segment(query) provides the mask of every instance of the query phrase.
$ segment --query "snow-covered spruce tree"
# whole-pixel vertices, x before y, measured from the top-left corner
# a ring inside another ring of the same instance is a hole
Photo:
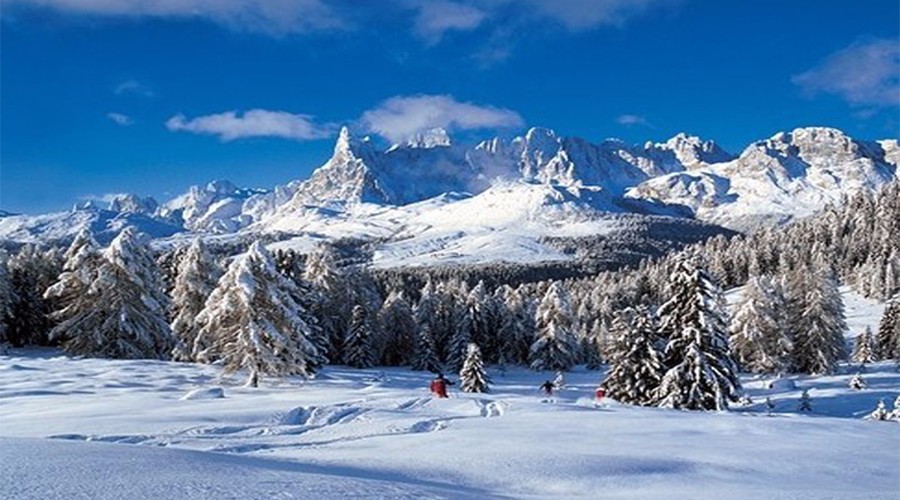
[[[611,356],[611,366],[608,374],[602,385],[608,397],[625,404],[642,405],[652,405],[665,370],[659,347],[658,329],[653,312],[644,305],[636,309],[628,308],[615,314],[612,325],[614,340]]]
[[[430,322],[430,329],[435,345],[439,359],[446,362],[457,370],[465,356],[465,349],[471,335],[469,319],[465,301],[467,293],[463,289],[463,285],[459,283],[448,282],[437,285],[434,296],[434,312]]]
[[[12,346],[39,345],[46,345],[50,344],[47,334],[51,326],[48,316],[49,312],[49,303],[43,296],[44,291],[57,279],[61,270],[50,256],[49,252],[45,252],[32,245],[24,245],[18,253],[9,259],[9,279],[12,289],[12,301],[8,317],[7,338]]]
[[[88,293],[102,259],[100,255],[99,247],[89,230],[82,230],[76,236],[64,254],[62,271],[55,282],[50,285],[44,293],[44,297],[49,303],[51,311],[48,317],[55,324],[47,334],[51,342],[63,342],[76,332],[70,330],[70,325],[78,325],[76,318],[88,315],[93,309],[93,298]]]
[[[168,302],[156,264],[146,247],[146,240],[133,228],[129,227],[122,231],[98,257],[95,271],[90,272],[93,278],[83,295],[73,307],[74,314],[66,318],[53,329],[65,333],[64,349],[71,354],[93,357],[102,357],[122,359],[168,359],[174,344],[174,338],[165,317]],[[87,260],[80,265],[90,265]],[[55,284],[49,291],[56,291]]]
[[[323,295],[313,284],[305,280],[305,259],[293,250],[276,250],[272,256],[277,271],[295,285],[291,290],[292,299],[308,313],[303,317],[310,330],[309,338],[320,354],[318,361],[313,366],[313,370],[317,371],[328,362],[327,354],[330,347],[330,340],[327,334],[319,324],[319,319],[312,313],[322,301]]]
[[[900,295],[895,295],[887,304],[879,324],[878,330],[875,341],[875,355],[880,360],[886,360],[891,359],[900,360]]]
[[[604,355],[608,347],[608,333],[604,328],[602,320],[598,318],[593,323],[582,343],[582,347],[583,355],[587,369],[592,370],[598,370],[604,361]]]
[[[0,353],[4,353],[9,344],[8,333],[8,324],[12,319],[11,315],[15,299],[7,265],[7,261],[8,257],[4,251],[0,250]]]
[[[460,388],[463,392],[474,393],[483,393],[488,392],[490,382],[486,374],[484,367],[480,348],[474,343],[470,343],[467,347],[467,354],[460,373]]]
[[[466,321],[461,323],[453,333],[448,344],[447,360],[447,364],[451,369],[456,370],[461,369],[467,355],[468,347],[471,342],[472,338],[469,321]]]
[[[802,412],[812,412],[811,398],[809,395],[808,390],[804,389],[801,394],[800,400],[798,406],[798,410]]]
[[[411,368],[416,371],[430,371],[436,373],[441,372],[441,365],[436,352],[433,339],[430,333],[430,328],[428,324],[424,323],[417,328],[414,349],[411,361]]]
[[[854,344],[854,349],[850,359],[854,362],[862,364],[869,363],[876,361],[874,349],[874,341],[871,328],[867,326],[864,332],[856,336]]]
[[[353,302],[350,296],[348,283],[337,264],[338,258],[336,250],[328,244],[319,245],[307,258],[303,279],[313,285],[319,293],[319,300],[310,311],[316,319],[319,327],[329,340],[329,350],[326,357],[333,362],[338,362],[342,360],[342,341],[349,325]]]
[[[893,402],[893,407],[891,412],[888,418],[893,421],[900,422],[900,396],[897,396]]]
[[[414,350],[416,331],[417,326],[414,313],[409,303],[402,292],[392,291],[384,302],[379,313],[379,320],[383,334],[383,347],[380,361],[387,366],[395,366],[409,364]]]
[[[730,328],[731,335],[729,340],[732,353],[743,370],[753,373],[779,373],[789,370],[791,363],[792,342],[779,321],[778,314],[784,307],[783,298],[776,288],[776,282],[766,277],[751,277],[745,285],[743,295],[731,319]]]
[[[730,354],[725,329],[726,319],[721,292],[702,268],[686,259],[681,261],[670,279],[669,300],[661,306],[658,313],[661,331],[668,339],[664,354],[666,369],[655,398],[661,407],[695,410],[726,410],[730,401],[737,401],[742,389],[737,374],[737,366]]]
[[[377,358],[374,342],[374,331],[370,314],[366,307],[358,304],[353,307],[350,324],[343,345],[344,363],[349,366],[360,368],[368,368],[374,366]]]
[[[471,291],[466,299],[472,341],[481,347],[484,360],[488,363],[497,363],[501,357],[501,351],[506,343],[503,327],[502,306],[494,294],[489,292],[482,279]]]
[[[855,390],[860,390],[864,389],[868,386],[860,373],[856,373],[851,379],[848,384],[848,387]]]
[[[533,302],[519,289],[506,286],[499,291],[502,295],[501,316],[501,328],[504,341],[503,353],[506,360],[519,365],[528,365],[529,352],[534,339],[534,322],[535,312]]]
[[[838,287],[837,281],[832,272],[826,264],[821,264],[815,268],[806,281],[807,288],[803,297],[803,309],[796,325],[794,341],[794,364],[796,369],[802,373],[819,374],[831,373],[836,368],[838,361],[847,357],[842,333],[846,330],[843,302]]]
[[[293,298],[292,289],[295,285],[278,272],[269,253],[259,242],[254,242],[246,254],[235,257],[211,294],[197,320],[202,326],[198,334],[209,347],[198,355],[198,361],[223,360],[226,375],[245,368],[250,371],[248,385],[256,385],[260,375],[281,376],[297,374],[310,377],[321,362],[321,355],[310,338],[311,331],[305,316],[309,314]]]
[[[880,399],[875,409],[869,414],[865,418],[866,420],[883,421],[889,420],[890,414],[887,410],[883,399]]]
[[[432,329],[439,300],[434,284],[429,280],[422,289],[420,293],[420,299],[414,311],[417,326],[416,330],[415,345],[411,365],[414,370],[426,370],[437,372],[441,370],[437,347],[432,333]]]
[[[572,312],[567,293],[560,282],[554,281],[546,292],[537,309],[535,317],[536,329],[536,338],[530,349],[529,359],[531,368],[535,370],[568,370],[574,365],[578,351],[578,344],[572,331]]]
[[[200,327],[196,320],[217,283],[219,276],[219,270],[200,238],[196,238],[184,254],[178,264],[172,292],[172,305],[174,316],[171,328],[176,337],[176,346],[173,352],[173,358],[180,361],[191,361],[195,359],[195,355],[209,347],[198,342],[200,338],[196,335]]]

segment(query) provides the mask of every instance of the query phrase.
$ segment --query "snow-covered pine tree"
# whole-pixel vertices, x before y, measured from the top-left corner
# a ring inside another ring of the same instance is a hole
[[[329,350],[326,357],[333,362],[338,362],[342,360],[342,343],[350,321],[353,301],[350,296],[348,283],[338,266],[338,256],[336,250],[329,245],[325,244],[319,246],[307,256],[305,271],[303,277],[305,281],[311,283],[319,293],[319,300],[310,311],[317,320],[317,325],[329,340]]]
[[[43,293],[59,276],[61,269],[50,252],[43,251],[36,246],[30,244],[22,247],[16,255],[9,259],[9,275],[14,297],[10,314],[7,335],[8,339],[13,346],[36,345],[46,345],[50,344],[47,334],[51,326],[49,319],[50,307],[48,301],[43,297]]]
[[[794,339],[794,367],[802,373],[819,374],[831,373],[836,368],[838,361],[847,357],[842,333],[846,330],[843,302],[838,287],[837,280],[829,266],[819,262],[806,281],[806,289],[803,302],[804,306],[796,327],[796,335]]]
[[[812,412],[811,399],[809,395],[808,390],[804,389],[801,394],[800,401],[799,400],[798,410],[802,412]]]
[[[465,301],[467,295],[461,283],[453,282],[446,282],[437,286],[434,295],[434,304],[433,315],[429,321],[431,334],[434,341],[439,359],[446,362],[456,370],[460,367],[465,355],[466,346],[471,338],[471,327]]]
[[[660,342],[655,318],[652,311],[645,306],[639,306],[635,309],[628,308],[615,314],[612,325],[612,333],[614,340],[611,356],[609,373],[601,385],[606,391],[607,396],[622,403],[637,405],[652,405],[665,370],[661,354],[658,349]]]
[[[124,359],[168,359],[174,344],[174,338],[165,317],[168,300],[164,293],[159,271],[146,246],[146,241],[134,228],[128,227],[119,234],[97,260],[96,271],[92,272],[93,278],[80,301],[89,301],[74,306],[75,314],[64,319],[55,329],[65,332],[64,348],[68,353],[85,356]]]
[[[453,332],[448,345],[447,364],[452,370],[460,370],[467,356],[468,348],[472,338],[469,321],[465,321]]]
[[[344,363],[349,366],[360,368],[368,368],[374,366],[377,357],[376,348],[374,344],[374,331],[370,313],[364,305],[357,304],[353,308],[349,327],[343,343]]]
[[[875,409],[869,414],[865,418],[866,420],[883,421],[889,420],[890,414],[887,410],[883,399],[880,399]]]
[[[737,374],[737,366],[730,354],[725,327],[726,318],[721,292],[704,270],[689,259],[683,259],[670,278],[669,300],[659,308],[660,330],[668,339],[664,354],[667,371],[663,377],[655,398],[662,407],[697,410],[727,410],[729,401],[736,401],[742,391]]]
[[[862,373],[856,373],[851,379],[847,385],[852,389],[857,390],[861,390],[866,388],[866,384],[861,374]]]
[[[565,371],[571,368],[575,362],[578,352],[578,344],[572,331],[572,311],[566,291],[560,282],[554,281],[547,290],[537,309],[535,316],[536,330],[536,338],[530,349],[529,359],[531,368],[535,370],[560,370]]]
[[[516,364],[523,365],[528,364],[529,352],[534,339],[534,319],[535,313],[533,304],[521,290],[506,286],[502,290],[502,336],[505,342],[503,350],[505,359]]]
[[[602,320],[598,318],[594,321],[583,342],[582,349],[587,370],[598,370],[604,361],[604,353],[607,349],[607,333],[603,327]]]
[[[489,379],[486,374],[484,367],[480,348],[474,343],[470,343],[467,347],[467,352],[466,357],[460,372],[460,388],[463,392],[474,393],[483,393],[488,392],[489,386]]]
[[[10,342],[8,336],[8,325],[13,319],[11,315],[15,299],[7,265],[8,257],[4,251],[0,250],[0,353],[5,353]]]
[[[874,350],[874,341],[871,329],[868,325],[864,332],[856,336],[854,344],[854,350],[851,356],[851,360],[856,363],[864,364],[876,361]]]
[[[875,342],[875,354],[878,360],[886,360],[891,359],[900,360],[900,293],[888,301],[879,324],[878,330]]]
[[[893,407],[891,412],[889,416],[889,419],[900,423],[900,396],[897,396],[893,402]]]
[[[500,305],[493,294],[488,291],[484,281],[480,280],[467,296],[466,301],[468,320],[472,341],[482,347],[482,353],[486,362],[497,362],[504,342],[502,338],[502,321],[500,309]]]
[[[729,340],[732,353],[743,370],[753,373],[779,373],[790,369],[792,345],[791,341],[778,319],[778,313],[784,306],[782,297],[776,290],[774,281],[766,277],[754,277],[750,278],[744,288],[743,295],[731,319],[730,329],[731,335]]]
[[[414,351],[416,331],[417,326],[414,313],[409,303],[402,292],[394,291],[388,295],[379,312],[379,320],[383,334],[384,344],[381,356],[381,363],[390,366],[409,364]]]
[[[211,294],[197,320],[202,326],[198,334],[210,347],[197,355],[200,362],[219,359],[223,361],[226,375],[245,368],[251,372],[247,384],[255,386],[260,375],[281,376],[297,374],[310,377],[322,362],[322,355],[310,339],[311,331],[306,317],[309,313],[293,300],[292,289],[295,285],[278,272],[269,253],[259,242],[254,242],[245,254],[235,257]]]
[[[62,271],[55,282],[50,285],[44,293],[44,298],[49,302],[51,311],[48,318],[55,324],[47,334],[51,342],[63,342],[76,332],[70,329],[70,325],[78,325],[76,318],[86,316],[92,312],[94,298],[88,294],[102,259],[99,252],[99,246],[88,229],[79,232],[64,254]]]
[[[441,372],[441,365],[437,355],[433,340],[428,323],[422,323],[418,328],[416,332],[414,349],[411,361],[411,369],[418,371],[430,371],[436,373]]]
[[[176,346],[173,352],[173,358],[180,361],[193,361],[196,355],[210,346],[197,343],[200,338],[196,335],[200,328],[196,320],[217,283],[220,273],[212,258],[200,238],[196,238],[184,254],[178,264],[172,291],[172,306],[174,314],[171,328],[176,337]]]

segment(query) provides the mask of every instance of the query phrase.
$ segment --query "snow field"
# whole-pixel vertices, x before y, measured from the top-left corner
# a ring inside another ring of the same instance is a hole
[[[17,459],[1,461],[0,488],[14,498],[112,498],[146,496],[173,498],[217,496],[225,498],[393,497],[402,498],[578,497],[595,498],[894,498],[900,486],[896,449],[900,439],[900,424],[861,420],[883,396],[889,404],[900,391],[900,376],[891,363],[872,364],[864,375],[870,388],[855,392],[846,386],[855,368],[844,367],[838,376],[797,378],[794,389],[767,389],[771,378],[743,379],[754,404],[728,413],[703,413],[629,407],[610,402],[595,408],[590,395],[603,374],[579,369],[566,374],[566,386],[546,404],[537,386],[552,375],[512,367],[505,373],[489,369],[493,382],[491,394],[464,394],[453,388],[450,400],[431,399],[426,390],[430,374],[400,368],[359,370],[330,365],[313,381],[264,379],[259,389],[241,387],[245,374],[221,381],[219,367],[170,362],[70,359],[50,350],[17,350],[0,359],[0,453]],[[795,407],[802,389],[810,388],[814,414],[798,414]],[[776,404],[772,417],[765,410],[766,395]]]

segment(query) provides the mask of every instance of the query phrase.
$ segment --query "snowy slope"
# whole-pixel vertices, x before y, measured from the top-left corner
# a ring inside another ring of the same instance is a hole
[[[844,367],[839,374],[825,377],[794,377],[795,388],[768,389],[770,377],[744,377],[743,384],[755,403],[729,412],[693,412],[621,406],[610,400],[597,409],[589,397],[603,374],[578,368],[566,375],[566,387],[547,403],[537,388],[548,375],[520,369],[489,370],[493,381],[491,394],[452,393],[449,400],[431,399],[426,390],[429,374],[399,368],[360,370],[330,365],[312,381],[265,379],[259,389],[242,387],[242,380],[220,379],[220,367],[182,363],[68,358],[53,350],[15,350],[0,360],[0,489],[6,498],[193,498],[214,496],[232,498],[345,498],[359,496],[410,498],[628,498],[893,499],[900,487],[896,450],[900,439],[900,424],[861,420],[881,398],[889,402],[900,394],[900,376],[891,363],[871,364],[864,376],[869,388],[857,392],[846,387],[856,367]],[[851,330],[876,325],[881,307],[844,290]],[[797,413],[797,400],[804,388],[812,395],[812,414]],[[763,403],[768,396],[776,406],[769,416]]]
[[[380,267],[411,266],[445,264],[475,264],[493,262],[511,262],[526,263],[573,259],[574,255],[560,252],[542,241],[548,237],[577,237],[611,235],[631,227],[627,219],[616,217],[625,210],[613,202],[609,194],[599,190],[520,181],[495,182],[494,186],[475,196],[451,193],[416,203],[400,206],[354,203],[326,208],[314,206],[294,207],[250,228],[263,232],[280,231],[298,236],[270,245],[274,249],[291,249],[307,252],[318,242],[329,239],[352,238],[371,241],[373,266]]]
[[[37,216],[21,215],[0,216],[0,238],[24,243],[68,241],[83,229],[89,228],[99,243],[106,244],[125,228],[131,226],[155,238],[163,238],[181,232],[182,228],[137,212],[118,212],[91,207],[86,208],[77,208],[71,211],[52,213]]]

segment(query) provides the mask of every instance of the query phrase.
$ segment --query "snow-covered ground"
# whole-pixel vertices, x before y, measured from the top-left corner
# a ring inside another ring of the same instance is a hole
[[[900,489],[897,448],[900,443],[900,424],[861,420],[882,397],[889,401],[900,394],[900,376],[891,364],[872,365],[864,376],[870,388],[858,392],[846,388],[850,373],[821,378],[797,377],[795,389],[767,389],[768,379],[744,380],[755,404],[729,413],[700,413],[609,405],[595,409],[589,395],[602,374],[579,369],[567,375],[567,387],[549,403],[536,390],[546,375],[516,369],[504,374],[493,371],[494,385],[491,395],[452,394],[449,400],[433,400],[426,391],[428,375],[399,369],[365,371],[330,366],[314,381],[268,381],[258,389],[240,387],[239,381],[219,380],[217,367],[162,362],[72,359],[46,351],[14,351],[0,366],[0,487],[6,498],[189,498],[431,497],[446,498],[525,497],[730,498],[893,498]],[[797,414],[798,395],[803,388],[811,388],[813,414]],[[771,417],[764,409],[765,396],[770,396],[776,407]]]
[[[858,392],[847,388],[856,366],[843,366],[839,374],[825,377],[793,377],[769,390],[771,378],[743,378],[754,404],[728,412],[691,412],[622,406],[610,401],[596,408],[590,396],[603,374],[578,368],[566,375],[566,387],[548,403],[536,388],[551,375],[522,369],[492,370],[492,393],[480,395],[452,392],[450,400],[431,399],[426,390],[429,374],[400,368],[362,370],[329,366],[313,381],[265,379],[260,388],[243,388],[241,378],[221,380],[219,367],[169,362],[73,359],[47,350],[15,350],[0,359],[0,485],[4,498],[491,498],[495,497],[676,498],[896,498],[900,488],[900,424],[862,420],[882,397],[889,405],[900,392],[900,374],[892,363],[871,364],[863,375],[869,387]],[[851,293],[844,293],[851,332],[877,323],[881,308]],[[799,394],[809,388],[813,413],[797,412]],[[764,406],[767,396],[776,405],[770,415]]]

